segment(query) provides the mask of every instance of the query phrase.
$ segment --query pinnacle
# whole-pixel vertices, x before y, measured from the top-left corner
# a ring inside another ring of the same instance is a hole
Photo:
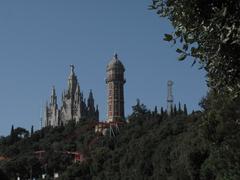
[[[115,51],[114,56],[114,57],[117,61],[118,59],[118,55]]]

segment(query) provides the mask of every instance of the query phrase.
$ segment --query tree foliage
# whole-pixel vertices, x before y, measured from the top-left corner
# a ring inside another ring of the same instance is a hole
[[[227,96],[220,96],[212,91],[207,97],[202,100],[201,105],[204,111],[191,114],[186,114],[187,110],[182,110],[181,105],[169,116],[163,108],[159,113],[156,108],[152,111],[139,101],[133,108],[133,112],[129,117],[129,123],[120,128],[120,132],[116,137],[104,136],[97,136],[94,132],[94,123],[87,120],[81,122],[77,124],[71,122],[65,126],[53,128],[49,127],[33,133],[32,136],[26,136],[13,142],[9,141],[10,136],[0,138],[0,154],[9,158],[7,161],[0,161],[0,167],[10,178],[15,179],[19,176],[25,179],[31,177],[40,177],[44,172],[51,178],[54,172],[60,173],[60,179],[113,180],[134,180],[155,179],[178,180],[226,180],[236,180],[240,178],[239,170],[240,159],[240,155],[239,151],[240,147],[240,128],[239,99],[234,101]],[[78,151],[83,153],[85,157],[85,161],[81,163],[74,163],[73,156],[69,156],[63,153],[65,151]],[[40,161],[34,153],[34,152],[45,149],[46,153]]]
[[[150,9],[156,10],[157,14],[162,17],[166,17],[171,21],[174,28],[174,32],[165,35],[164,40],[182,45],[176,51],[180,54],[179,61],[183,60],[188,56],[194,57],[193,65],[197,61],[206,69],[209,78],[208,81],[208,85],[219,92],[232,92],[236,96],[240,96],[240,17],[240,2],[236,0],[153,0]]]

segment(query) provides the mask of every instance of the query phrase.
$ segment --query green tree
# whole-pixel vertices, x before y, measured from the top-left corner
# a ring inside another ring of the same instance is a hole
[[[176,104],[175,103],[173,110],[174,115],[176,116],[178,111],[177,110]]]
[[[161,115],[164,115],[164,110],[162,106],[161,108],[160,112],[161,110]]]
[[[32,124],[31,129],[31,137],[34,133],[34,126]]]
[[[202,167],[202,175],[206,180],[210,177],[216,177],[216,179],[227,179],[234,180],[240,178],[239,168],[240,160],[240,155],[239,151],[240,147],[239,145],[240,139],[240,128],[239,124],[240,114],[239,108],[240,98],[232,99],[228,93],[223,96],[211,91],[206,98],[203,99],[201,103],[200,103],[204,111],[203,120],[201,123],[201,127],[200,131],[203,138],[204,136],[204,141],[210,143],[211,150],[208,159],[204,163]]]
[[[153,114],[156,115],[158,114],[158,110],[157,106],[155,106]]]
[[[183,111],[185,115],[188,115],[187,106],[188,105],[184,104],[184,110]]]
[[[148,114],[146,113],[150,113],[149,112],[144,104],[141,104],[140,100],[138,98],[137,100],[137,104],[136,105],[132,107],[133,111],[132,115],[130,117],[131,120],[131,117],[138,117]]]
[[[171,21],[174,28],[174,32],[165,35],[164,40],[179,44],[183,45],[176,50],[180,55],[178,60],[183,60],[188,56],[192,56],[194,59],[194,64],[197,60],[206,71],[209,78],[208,81],[208,85],[219,92],[233,92],[236,97],[240,95],[240,37],[240,2],[236,0],[177,0],[153,0],[150,9],[154,9],[160,17],[166,17]]]
[[[181,114],[182,114],[183,111],[182,110],[181,103],[179,101],[178,108],[178,113]]]
[[[8,180],[9,179],[4,172],[0,169],[0,179],[3,180]]]
[[[10,136],[11,135],[13,135],[14,131],[14,125],[12,125],[11,130]]]

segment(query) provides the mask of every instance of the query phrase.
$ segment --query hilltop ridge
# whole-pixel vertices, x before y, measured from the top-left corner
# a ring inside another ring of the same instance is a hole
[[[116,137],[104,136],[98,136],[94,131],[94,123],[88,121],[84,121],[77,123],[71,122],[65,126],[55,127],[56,128],[48,127],[43,129],[23,138],[11,135],[0,139],[0,154],[9,158],[10,160],[0,162],[0,167],[11,179],[18,175],[27,178],[31,175],[38,178],[43,172],[52,177],[54,172],[58,172],[61,179],[117,179],[121,180],[126,179],[169,179],[192,180],[199,179],[208,180],[225,177],[229,177],[229,179],[237,179],[239,167],[235,165],[238,161],[240,155],[237,150],[240,144],[239,133],[240,128],[236,123],[232,117],[237,115],[235,111],[238,107],[239,100],[232,102],[226,97],[220,97],[210,93],[201,103],[202,107],[204,108],[202,112],[194,112],[188,115],[180,109],[167,116],[166,111],[161,112],[148,110],[143,104],[138,104],[133,107],[133,112],[129,117],[129,123],[120,128],[120,132]],[[74,156],[62,153],[63,151],[80,152],[84,155],[84,160],[80,162],[75,163]],[[34,151],[44,150],[47,153],[39,160]],[[24,129],[15,129],[13,133],[25,133]],[[227,130],[234,128],[236,130]]]

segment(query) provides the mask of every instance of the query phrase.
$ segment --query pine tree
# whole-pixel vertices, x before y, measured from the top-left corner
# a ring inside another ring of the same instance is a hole
[[[177,116],[177,108],[175,103],[173,111],[175,116],[176,114]]]
[[[161,109],[161,115],[164,115],[164,110],[162,106]]]
[[[173,116],[174,114],[174,109],[172,105],[171,106],[171,110],[170,115]]]
[[[182,112],[181,103],[179,101],[178,108],[178,113],[181,114],[182,114]]]
[[[184,105],[184,114],[187,115],[188,115],[187,107],[185,103]]]
[[[31,129],[31,137],[33,135],[34,131],[34,126],[32,124]]]
[[[14,132],[14,125],[12,125],[11,129],[10,138],[10,142],[11,144],[14,143],[15,140],[14,135],[15,137]]]
[[[14,125],[12,125],[11,130],[11,131],[10,135],[13,136],[14,130]]]
[[[155,106],[154,113],[154,115],[157,115],[158,114],[158,110],[157,106]]]

